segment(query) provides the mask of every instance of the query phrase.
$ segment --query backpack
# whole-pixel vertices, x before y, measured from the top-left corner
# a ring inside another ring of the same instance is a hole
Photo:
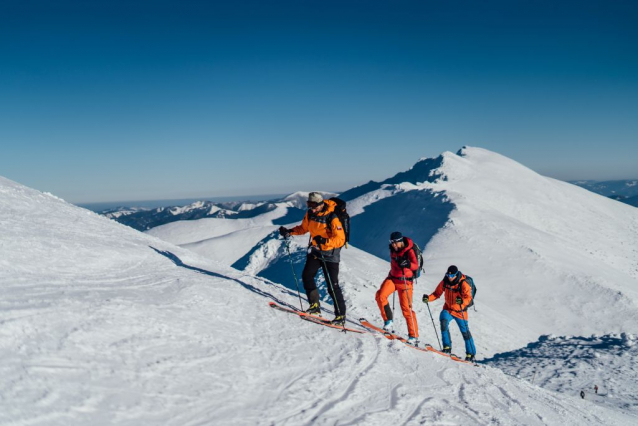
[[[475,295],[477,291],[477,289],[475,285],[472,277],[466,275],[465,277],[465,281],[469,284],[471,288],[471,292],[472,300],[464,310],[465,311],[470,307],[474,305]]]
[[[341,223],[345,234],[345,244],[346,248],[349,241],[350,231],[350,217],[348,213],[346,207],[346,201],[336,197],[328,199],[331,201],[335,202],[336,205],[332,214],[337,217]],[[331,217],[330,221],[333,219]]]
[[[414,278],[419,278],[421,274],[421,271],[424,271],[423,265],[424,261],[423,258],[422,251],[418,245],[413,240],[413,245],[412,249],[414,252],[419,266],[417,270],[416,270],[414,274]]]

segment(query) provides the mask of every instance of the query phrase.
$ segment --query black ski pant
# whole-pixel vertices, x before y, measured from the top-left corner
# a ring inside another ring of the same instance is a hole
[[[315,280],[315,277],[320,267],[322,270],[325,278],[328,291],[333,300],[336,315],[346,315],[346,307],[341,289],[339,285],[338,275],[339,273],[339,263],[335,262],[327,262],[323,261],[312,254],[308,254],[302,274],[302,279],[305,291],[307,295],[310,304],[319,302],[319,296]]]

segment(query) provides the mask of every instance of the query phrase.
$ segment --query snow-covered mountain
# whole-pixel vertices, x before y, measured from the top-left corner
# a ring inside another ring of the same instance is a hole
[[[426,271],[417,286],[417,293],[431,293],[449,264],[455,264],[475,279],[479,289],[475,311],[470,312],[473,333],[482,358],[519,349],[547,334],[582,336],[638,332],[638,214],[634,209],[567,183],[544,177],[505,157],[479,148],[465,148],[455,154],[447,152],[434,159],[422,159],[413,168],[381,182],[370,182],[339,195],[347,201],[352,220],[351,248],[343,252],[342,279],[349,305],[356,315],[380,319],[373,295],[388,270],[387,238],[392,231],[399,230],[415,239],[424,249]],[[247,252],[231,265],[235,268],[296,288],[287,254],[276,236],[276,225],[266,221],[251,230],[252,249],[244,233],[229,232],[214,246],[215,237],[207,241],[207,251],[188,246],[211,259],[236,260],[238,253],[230,259],[224,248],[243,245],[240,252]],[[302,269],[308,237],[295,237],[291,248],[298,278]],[[425,340],[437,342],[429,316],[422,306],[417,313]],[[179,223],[186,229],[199,228],[197,234],[204,235],[203,228],[218,229],[233,222],[201,223]],[[179,244],[160,227],[155,235]]]
[[[628,198],[638,196],[638,180],[634,179],[629,179],[625,180],[602,181],[586,180],[582,180],[569,182],[596,193],[609,197],[614,196],[614,195],[628,197]]]
[[[520,379],[488,365],[479,368],[453,362],[371,334],[346,334],[267,308],[268,300],[295,307],[299,302],[286,252],[275,235],[277,222],[288,215],[275,209],[247,219],[206,219],[174,223],[171,235],[182,247],[135,230],[0,177],[0,337],[2,381],[0,385],[0,424],[60,425],[89,424],[173,425],[424,424],[635,424],[635,408],[580,398],[571,383],[548,390],[531,383],[526,370]],[[636,331],[637,231],[635,209],[560,182],[544,178],[497,154],[469,147],[457,154],[445,153],[437,160],[424,160],[397,180],[351,189],[349,207],[353,215],[353,246],[344,251],[341,274],[351,319],[363,317],[379,322],[374,293],[389,266],[377,244],[387,248],[385,230],[399,227],[424,246],[427,270],[416,291],[430,292],[449,263],[454,263],[477,280],[477,312],[470,311],[470,323],[482,358],[539,341],[540,334],[602,335],[624,332],[623,347],[631,349]],[[417,305],[422,340],[435,341],[427,311]],[[615,368],[628,372],[636,362],[615,350],[602,354],[613,357]],[[614,381],[614,398],[636,392],[635,380]],[[302,258],[306,240],[298,236],[292,243],[292,259]],[[217,246],[201,244],[208,252],[190,246],[206,240],[221,241]],[[576,365],[569,373],[589,373],[589,367]],[[453,343],[460,348],[458,330],[452,329]],[[519,357],[530,369],[536,361]],[[431,307],[436,315],[442,304],[434,302]],[[552,347],[538,357],[559,352]]]
[[[104,216],[141,231],[145,231],[159,226],[180,221],[212,218],[250,219],[276,210],[282,213],[281,220],[296,220],[302,218],[306,207],[305,203],[309,192],[297,192],[284,198],[258,202],[238,201],[221,202],[217,203],[209,201],[199,201],[183,206],[160,207],[152,209],[146,208],[130,208],[122,207],[115,209],[110,209],[98,212]],[[329,197],[337,194],[323,191],[324,196]]]
[[[633,179],[631,180],[599,181],[586,180],[576,181],[570,182],[596,193],[633,206],[638,208],[638,180]]]
[[[113,208],[101,211],[100,214],[110,219],[118,221],[122,217],[150,210],[150,209],[142,207],[116,207],[118,208]]]
[[[385,260],[388,256],[387,238],[392,231],[399,230],[413,238],[424,250],[426,272],[418,284],[419,292],[430,293],[451,263],[474,278],[479,288],[476,307],[484,313],[477,315],[475,330],[485,338],[476,341],[484,356],[519,348],[545,334],[583,335],[638,331],[638,213],[635,209],[561,181],[544,177],[505,157],[479,148],[465,148],[455,154],[448,152],[435,159],[422,159],[411,169],[381,182],[370,182],[339,195],[347,201],[352,220],[351,245]],[[266,220],[250,230],[250,236],[245,232],[224,232],[223,239],[213,237],[190,248],[210,258],[234,262],[233,267],[295,287],[290,278],[290,266],[275,232],[276,225]],[[205,229],[223,229],[233,221],[218,222],[180,222],[181,230],[172,235],[169,231],[176,228],[156,228],[154,235],[177,244],[183,244],[174,234],[186,233],[185,229],[198,229],[194,234],[207,236]],[[386,273],[385,261],[377,274],[348,277],[351,287],[377,287]],[[307,237],[297,237],[293,249],[300,276]],[[230,246],[242,248],[232,257],[225,253]],[[375,304],[369,300],[352,300],[356,306]],[[610,307],[619,314],[609,321]]]
[[[122,208],[105,210],[100,212],[104,216],[141,231],[150,229],[157,226],[182,220],[191,220],[209,217],[218,217],[223,218],[236,216],[243,207],[242,203],[231,202],[223,203],[215,203],[208,201],[198,201],[185,206],[180,206],[160,207],[152,209],[144,208],[140,209],[136,208]],[[251,208],[257,207],[251,204]]]

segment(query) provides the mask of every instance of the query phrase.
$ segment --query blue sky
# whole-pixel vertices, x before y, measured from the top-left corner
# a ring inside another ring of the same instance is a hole
[[[561,179],[618,179],[638,177],[638,3],[630,1],[569,2],[551,1],[235,1],[229,2],[148,1],[58,2],[5,1],[0,3],[0,175],[77,203],[119,200],[161,199],[284,193],[299,190],[342,190],[405,170],[422,157],[430,157],[468,145],[487,148],[517,160],[540,173]]]

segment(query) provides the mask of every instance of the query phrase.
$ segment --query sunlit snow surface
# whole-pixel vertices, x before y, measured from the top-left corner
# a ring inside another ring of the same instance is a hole
[[[250,240],[261,247],[223,258],[212,249],[204,255],[143,234],[48,195],[0,178],[0,359],[0,424],[22,425],[117,424],[197,425],[402,424],[632,424],[637,421],[632,399],[626,406],[579,399],[570,383],[560,388],[540,388],[551,380],[539,374],[532,385],[528,372],[457,364],[434,354],[422,353],[381,336],[344,334],[268,308],[268,300],[296,307],[299,303],[291,272],[281,275],[283,282],[274,283],[259,275],[278,269],[292,271],[282,243],[269,237],[276,228],[271,219],[263,221],[264,232],[252,225],[210,233],[208,238],[225,237],[218,250],[232,251],[235,239],[252,228]],[[540,334],[603,335],[619,332],[636,333],[635,285],[636,215],[578,192],[578,208],[555,207],[557,216],[537,221],[532,201],[521,201],[522,210],[496,217],[486,193],[467,194],[459,183],[455,188],[452,170],[445,170],[449,180],[420,185],[431,192],[448,190],[445,195],[456,206],[445,226],[426,244],[427,269],[415,293],[431,292],[448,263],[455,262],[479,282],[478,312],[469,311],[481,358],[511,351],[538,340]],[[380,322],[373,294],[389,268],[387,262],[366,252],[355,246],[343,251],[342,280],[353,328],[359,316]],[[475,151],[486,158],[459,157],[461,174],[481,183],[480,163],[507,159],[481,150]],[[604,375],[614,385],[613,398],[637,393],[635,381]],[[417,301],[422,340],[436,342],[428,312]],[[608,351],[623,368],[628,370],[636,358]],[[600,220],[586,237],[579,231],[591,216]],[[292,253],[303,253],[306,241],[296,237]],[[545,205],[572,196],[561,189]],[[463,346],[457,329],[451,329],[456,350]],[[228,265],[246,256],[242,271]],[[436,301],[432,306],[435,321],[442,304]],[[532,178],[527,195],[539,190]],[[417,185],[390,188],[399,193]],[[568,242],[560,230],[570,225]],[[502,192],[501,205],[511,203]],[[398,314],[399,332],[406,330]],[[528,241],[513,243],[520,237],[528,237]],[[581,209],[584,218],[572,217]],[[360,224],[368,223],[363,211]]]
[[[635,335],[623,333],[618,335],[575,337],[542,336],[539,341],[531,343],[524,348],[504,354],[500,354],[486,361],[484,364],[501,369],[507,373],[525,379],[542,387],[566,394],[576,395],[584,391],[586,400],[634,413],[638,412],[638,395],[634,383],[638,383],[638,347]]]

